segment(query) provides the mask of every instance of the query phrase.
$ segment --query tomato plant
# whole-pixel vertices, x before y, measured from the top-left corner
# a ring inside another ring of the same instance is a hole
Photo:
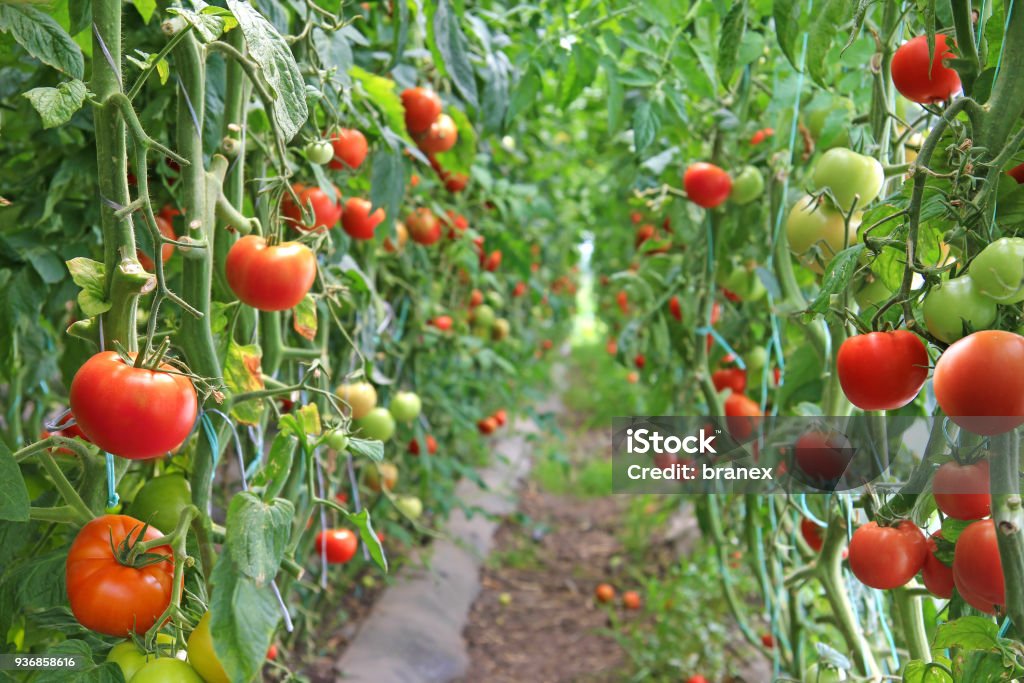
[[[927,379],[930,360],[924,345],[918,337],[908,331],[898,330],[890,332],[877,332],[851,337],[844,341],[836,357],[836,369],[843,391],[852,404],[865,410],[890,410],[902,407],[915,399]]]
[[[323,552],[330,564],[343,564],[351,561],[355,554],[358,543],[356,536],[348,529],[332,529],[320,532],[317,536],[316,541],[317,552]]]
[[[949,49],[952,45],[945,34],[935,34],[933,45],[927,36],[917,36],[900,46],[893,56],[891,65],[893,82],[897,90],[905,97],[913,102],[928,103],[939,102],[950,98],[962,86],[958,73],[947,65],[947,60],[956,57]]]
[[[704,208],[713,208],[719,206],[728,199],[733,187],[733,182],[728,173],[716,165],[705,162],[698,162],[688,167],[683,178],[684,188],[690,200]]]
[[[312,251],[303,244],[296,242],[287,242],[271,245],[261,236],[249,235],[238,240],[228,253],[226,261],[226,276],[231,289],[241,301],[260,310],[267,311],[289,310],[299,304],[312,287],[317,271],[316,258]]]
[[[895,526],[889,527],[880,526],[875,522],[870,522],[857,528],[853,534],[849,546],[849,561],[852,572],[863,584],[880,589],[890,589],[903,586],[921,570],[929,553],[927,541],[919,528],[907,519]]]

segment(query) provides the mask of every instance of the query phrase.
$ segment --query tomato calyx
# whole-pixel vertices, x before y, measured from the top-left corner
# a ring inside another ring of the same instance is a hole
[[[173,545],[173,534],[148,541],[142,541],[150,527],[147,523],[140,526],[132,527],[120,543],[115,543],[112,531],[108,531],[109,541],[113,556],[124,566],[139,569],[172,560],[167,554],[150,552],[153,548],[162,547],[169,547]]]

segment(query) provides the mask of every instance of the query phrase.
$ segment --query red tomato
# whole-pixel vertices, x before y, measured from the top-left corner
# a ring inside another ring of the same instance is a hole
[[[523,281],[518,282],[513,290],[512,295],[515,299],[522,296],[526,293],[527,286]]]
[[[455,173],[443,172],[441,176],[445,184],[445,187],[448,192],[453,194],[458,193],[465,189],[469,181],[469,176],[462,173]]]
[[[926,104],[945,101],[961,88],[961,84],[957,71],[944,65],[944,61],[956,57],[950,50],[946,35],[935,35],[934,55],[930,55],[927,35],[922,35],[912,39],[898,48],[892,58],[891,67],[893,83],[897,90],[910,101]]]
[[[770,128],[765,128],[757,131],[753,134],[750,140],[750,144],[754,146],[761,144],[766,139],[774,135],[774,129]]]
[[[430,323],[430,324],[442,331],[446,331],[451,329],[453,322],[452,317],[445,315],[435,317]]]
[[[468,304],[470,308],[474,308],[482,304],[484,300],[483,293],[478,289],[474,289],[471,293],[470,299]]]
[[[623,290],[616,295],[617,304],[620,310],[624,314],[629,314],[628,294]]]
[[[644,354],[637,354],[634,359],[634,363],[637,369],[643,369],[646,363],[646,360]]]
[[[449,239],[456,239],[469,228],[468,220],[463,215],[447,209],[446,214],[445,223],[449,225],[449,229],[447,235]]]
[[[851,403],[864,410],[891,410],[904,406],[915,399],[927,378],[929,365],[929,358],[923,342],[913,333],[903,330],[887,332],[874,332],[848,338],[841,346],[836,358],[836,367],[841,387]]]
[[[606,344],[606,350],[609,355],[616,356],[618,349],[617,342],[614,338],[608,340]]]
[[[989,436],[1006,432],[1024,424],[1024,336],[1005,331],[987,330],[974,333],[952,344],[940,357],[936,365],[933,380],[936,399],[943,411],[953,422],[974,433]]]
[[[145,459],[159,457],[178,448],[189,435],[196,420],[198,404],[196,392],[189,378],[167,364],[161,364],[158,370],[134,367],[124,362],[116,352],[107,351],[95,354],[81,366],[73,378],[70,390],[70,406],[79,427],[88,439],[105,451],[130,459]]]
[[[941,530],[935,533],[928,539],[929,551],[921,571],[922,579],[927,590],[937,597],[951,599],[954,586],[954,580],[952,568],[942,563],[935,555],[936,547],[935,538],[942,538]]]
[[[761,641],[764,647],[770,649],[774,649],[775,643],[773,635],[769,633],[761,634]]]
[[[957,539],[952,570],[955,586],[969,604],[978,609],[990,614],[994,613],[994,607],[1005,605],[1005,586],[994,521],[987,519],[974,522],[965,529]]]
[[[1014,167],[1007,172],[1018,184],[1024,183],[1024,162]]]
[[[498,426],[504,426],[507,421],[507,411],[504,409],[498,409],[492,416],[495,420]]]
[[[631,610],[638,610],[641,606],[641,599],[639,594],[635,591],[625,591],[622,596],[622,601],[624,608]]]
[[[933,479],[933,494],[938,509],[948,516],[960,520],[975,520],[988,516],[991,512],[991,500],[989,491],[990,469],[988,460],[981,460],[970,465],[961,465],[955,462],[946,462],[938,468]]]
[[[266,654],[266,659],[269,661],[276,661],[278,654],[278,648],[276,644],[272,643],[269,647]]]
[[[688,678],[686,683],[708,683],[707,679],[701,675],[697,674]]]
[[[731,192],[732,186],[732,180],[727,172],[715,165],[704,162],[697,162],[688,167],[683,177],[684,188],[690,200],[704,208],[714,208],[725,202]]]
[[[802,536],[810,548],[816,552],[819,552],[823,546],[823,540],[819,526],[807,518],[802,518],[800,524],[800,531]]]
[[[420,133],[429,129],[441,114],[442,104],[438,95],[431,90],[420,87],[405,89],[401,95],[402,102],[405,112],[405,121],[408,132],[412,134]]]
[[[674,296],[669,299],[668,305],[669,311],[672,317],[677,321],[682,322],[682,311],[680,302],[678,296]]]
[[[425,435],[424,440],[426,444],[427,453],[431,455],[436,454],[438,447],[436,439],[431,435]],[[416,438],[410,441],[408,448],[408,452],[413,455],[420,455],[421,450],[419,442]]]
[[[712,307],[711,318],[711,324],[714,325],[718,323],[721,318],[721,307],[718,302],[714,302]]]
[[[743,299],[737,294],[728,289],[723,287],[721,290],[724,297],[729,301],[734,302],[739,302]]]
[[[360,167],[368,153],[368,146],[366,138],[359,130],[342,128],[330,138],[334,151],[334,157],[328,166],[333,169],[341,169],[345,168],[354,169]]]
[[[500,266],[502,259],[502,254],[501,250],[493,250],[485,259],[482,264],[483,269],[489,272],[495,272]]]
[[[45,439],[51,436],[59,436],[69,438],[79,438],[89,443],[89,440],[81,430],[76,423],[66,427],[63,426],[74,419],[73,413],[68,412],[56,425],[59,429],[54,432],[43,430],[40,435],[40,439]],[[58,448],[55,453],[66,455],[75,455],[75,452],[67,448]]]
[[[458,131],[454,120],[446,114],[441,114],[429,127],[426,131],[416,136],[416,141],[421,150],[427,153],[436,154],[448,151],[456,144],[458,137]]]
[[[371,213],[372,203],[365,199],[353,197],[347,200],[342,215],[342,225],[346,233],[356,240],[369,240],[373,238],[375,229],[385,218],[385,212],[381,207]]]
[[[174,231],[171,219],[162,212],[154,218],[161,234],[166,237],[176,240],[176,235]],[[151,258],[141,251],[137,249],[137,258],[144,269],[149,272],[154,272],[155,268],[155,263]],[[161,260],[165,263],[171,258],[174,252],[174,245],[165,243],[161,247]]]
[[[420,207],[407,217],[406,226],[413,241],[423,245],[431,245],[437,242],[442,237],[441,223],[431,210],[426,207]]]
[[[127,561],[127,545],[161,538],[162,532],[152,527],[139,539],[145,523],[126,515],[106,515],[92,520],[79,531],[69,550],[66,562],[66,585],[71,610],[80,624],[94,631],[112,636],[125,637],[132,631],[141,634],[151,628],[170,603],[173,581],[174,559],[170,546],[159,546],[148,551],[149,556],[137,561],[137,567],[121,563]]]
[[[794,447],[795,461],[802,472],[814,482],[837,482],[846,471],[854,455],[854,448],[842,434],[817,431],[810,431],[800,436]]]
[[[717,391],[721,392],[727,389],[731,389],[734,394],[741,394],[745,391],[747,384],[747,374],[745,370],[737,368],[731,368],[729,369],[721,369],[712,373],[712,381]]]
[[[297,305],[309,291],[316,277],[317,265],[315,255],[309,247],[297,242],[285,242],[270,247],[262,236],[248,235],[238,240],[229,250],[225,264],[227,281],[232,290],[241,301],[259,310],[270,311],[288,310]]]
[[[870,522],[858,528],[854,533],[849,545],[849,565],[855,576],[865,585],[879,589],[890,589],[903,586],[921,570],[928,555],[928,544],[921,530],[909,520],[904,520],[894,527],[881,527],[875,522]]]
[[[335,185],[333,195],[326,193],[317,186],[307,186],[297,183],[291,186],[299,200],[299,204],[295,203],[290,194],[286,193],[281,203],[281,213],[293,227],[301,231],[321,230],[334,228],[340,219],[342,211],[340,203],[341,193]],[[312,208],[314,221],[312,225],[302,222],[302,214],[310,205]]]
[[[355,533],[347,529],[329,529],[320,532],[315,539],[315,546],[317,554],[324,554],[328,564],[343,564],[349,562],[355,555],[358,543]]]
[[[643,214],[637,211],[630,212],[630,219],[633,224],[639,224],[643,219]]]
[[[480,433],[486,435],[493,433],[498,427],[497,421],[492,417],[487,417],[478,421],[477,426]]]
[[[761,423],[763,414],[758,403],[740,393],[733,393],[725,401],[724,407],[726,413],[728,430],[733,439],[739,442],[744,442],[750,439]]]
[[[654,226],[650,224],[643,224],[637,230],[635,236],[635,247],[640,247],[645,242],[655,236],[656,230]]]

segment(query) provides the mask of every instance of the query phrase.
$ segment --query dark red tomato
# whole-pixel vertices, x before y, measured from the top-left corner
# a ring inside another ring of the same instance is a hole
[[[654,226],[650,224],[645,224],[638,227],[635,234],[635,247],[640,247],[645,242],[655,236],[656,230]]]
[[[456,144],[458,137],[458,130],[453,119],[446,114],[441,114],[429,127],[426,131],[416,136],[417,143],[422,151],[433,154],[445,152],[451,149]]]
[[[682,320],[682,311],[680,302],[678,296],[674,296],[669,299],[668,306],[670,314],[676,321],[681,322]]]
[[[743,299],[737,294],[728,289],[723,287],[721,290],[724,297],[729,301],[734,302],[739,302]]]
[[[819,552],[823,546],[823,540],[819,526],[807,518],[802,518],[800,524],[800,532],[805,541],[812,550]]]
[[[1005,605],[1005,586],[994,521],[987,519],[974,522],[965,529],[957,539],[952,570],[955,586],[969,604],[978,609],[990,614],[994,613],[994,607]]]
[[[732,181],[728,173],[716,165],[704,162],[697,162],[688,167],[683,177],[684,188],[690,200],[704,208],[713,208],[719,206],[727,200],[732,188]]]
[[[526,293],[527,287],[523,281],[518,282],[513,290],[512,295],[515,298],[521,297]]]
[[[161,364],[158,370],[134,367],[123,360],[115,351],[96,353],[81,366],[73,378],[70,390],[70,406],[79,427],[88,439],[107,452],[130,459],[145,459],[163,456],[179,447],[189,435],[196,420],[198,404],[196,392],[189,377],[183,375],[167,364]]]
[[[955,342],[943,352],[936,365],[933,380],[936,399],[945,414],[958,425],[974,433],[988,436],[1004,433],[1024,424],[1024,336],[1007,331],[988,330],[976,332]]]
[[[740,393],[733,393],[725,401],[724,407],[726,413],[728,430],[733,439],[739,442],[744,442],[750,439],[761,424],[763,414],[758,403]]]
[[[420,133],[430,128],[440,115],[442,110],[442,103],[438,95],[431,90],[420,87],[405,89],[401,95],[402,102],[405,112],[405,121],[408,132],[412,134]]]
[[[620,310],[624,314],[628,314],[629,312],[628,296],[626,291],[623,290],[617,293],[616,298],[617,304]]]
[[[436,317],[430,321],[430,324],[442,331],[446,331],[451,329],[453,322],[452,318],[446,315],[442,315]]]
[[[437,242],[442,237],[441,223],[431,210],[426,207],[419,207],[406,218],[406,226],[413,241],[423,245],[431,245]]]
[[[241,301],[259,310],[268,311],[288,310],[297,305],[309,291],[316,277],[317,268],[316,257],[310,248],[298,242],[284,242],[270,247],[262,236],[248,235],[238,240],[229,250],[225,264],[227,281],[232,290]]]
[[[170,603],[172,591],[174,563],[172,551],[168,545],[151,549],[132,566],[127,564],[128,547],[139,541],[150,541],[161,537],[164,533],[150,526],[142,536],[144,523],[131,517],[122,515],[106,515],[92,520],[79,531],[68,552],[66,563],[66,586],[71,610],[80,624],[96,632],[124,638],[131,632],[142,634],[151,628]]]
[[[483,269],[489,272],[495,272],[500,266],[502,259],[502,254],[501,250],[494,250],[485,258],[482,264]]]
[[[1024,162],[1014,167],[1007,172],[1018,184],[1024,183]]]
[[[851,403],[864,410],[891,410],[904,406],[915,399],[927,378],[929,366],[929,358],[923,342],[913,333],[903,330],[887,332],[874,332],[848,338],[840,347],[836,360],[836,367],[841,387]]]
[[[769,633],[761,634],[761,641],[764,647],[770,649],[774,649],[775,643],[773,635]]]
[[[321,230],[334,228],[340,219],[342,212],[340,203],[341,193],[335,185],[333,194],[326,193],[317,186],[306,186],[297,182],[291,186],[299,200],[299,204],[295,203],[290,194],[285,194],[281,206],[281,213],[293,227],[301,231]],[[301,214],[311,206],[314,220],[311,225],[303,222]]]
[[[935,538],[942,538],[941,530],[935,533],[928,539],[929,551],[921,571],[922,579],[927,590],[937,597],[945,599],[951,599],[954,586],[954,580],[952,568],[942,563],[935,555],[936,547]]]
[[[717,391],[721,392],[727,389],[731,389],[734,394],[740,394],[745,391],[747,384],[747,374],[745,370],[737,368],[730,368],[717,370],[712,373],[712,381]]]
[[[636,355],[634,359],[634,363],[637,369],[642,369],[645,367],[646,361],[645,355],[641,353]]]
[[[355,533],[347,529],[329,529],[320,532],[317,536],[315,542],[316,553],[325,555],[328,564],[343,564],[349,562],[355,555],[358,543]]]
[[[454,173],[444,172],[442,175],[442,180],[444,181],[446,190],[450,193],[455,194],[460,192],[465,189],[470,179],[468,175],[461,173]]]
[[[814,482],[834,482],[839,480],[846,471],[852,459],[854,451],[849,441],[839,433],[834,432],[810,431],[800,436],[794,446],[794,459],[801,472]]]
[[[358,130],[343,128],[333,135],[330,140],[333,147],[334,155],[328,166],[333,169],[341,169],[345,168],[354,169],[360,167],[368,153],[368,143],[362,132]]]
[[[891,69],[893,84],[900,93],[910,101],[926,104],[945,101],[961,88],[961,84],[957,71],[944,65],[944,61],[956,57],[950,50],[946,35],[935,35],[934,55],[930,54],[927,35],[922,35],[912,39],[898,48],[892,58]]]
[[[497,421],[492,417],[487,417],[478,421],[477,424],[478,429],[481,434],[488,435],[494,432],[498,426]]]
[[[875,522],[870,522],[858,528],[853,534],[849,547],[849,565],[855,576],[865,585],[879,589],[890,589],[903,586],[921,570],[928,554],[928,544],[921,530],[909,520],[903,520],[895,527],[881,527]]]
[[[154,217],[159,230],[162,235],[171,239],[176,239],[176,235],[174,231],[171,219],[166,216],[162,213]],[[155,272],[155,262],[147,255],[140,250],[137,250],[137,257],[139,262],[146,271],[151,272]],[[161,260],[164,264],[173,256],[174,250],[174,245],[165,243],[160,247],[161,255]]]
[[[718,302],[714,302],[712,307],[711,318],[711,324],[714,325],[718,323],[721,318],[721,307]]]
[[[426,444],[427,453],[431,455],[436,454],[438,447],[436,439],[431,435],[425,435],[423,439]],[[421,451],[419,440],[414,439],[410,441],[408,448],[408,452],[413,455],[420,455]]]
[[[753,134],[750,140],[750,144],[754,146],[761,144],[766,139],[774,135],[775,131],[771,128],[765,128],[757,131]]]
[[[375,228],[386,218],[383,208],[379,208],[371,213],[372,205],[370,201],[360,198],[354,197],[347,200],[342,215],[342,222],[343,228],[348,235],[357,240],[373,240]]]
[[[989,491],[990,469],[988,460],[981,460],[972,464],[962,465],[952,461],[942,464],[935,473],[933,480],[933,493],[938,509],[948,516],[960,520],[975,520],[988,516],[991,512],[991,500]]]

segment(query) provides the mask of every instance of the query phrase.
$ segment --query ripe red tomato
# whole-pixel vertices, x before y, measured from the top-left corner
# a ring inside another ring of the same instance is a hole
[[[800,524],[800,531],[802,536],[810,548],[816,552],[819,552],[823,546],[823,540],[820,529],[817,524],[806,518],[802,518]]]
[[[945,35],[935,35],[934,55],[929,54],[928,36],[924,35],[916,37],[899,47],[893,56],[891,67],[893,83],[897,90],[910,101],[924,104],[945,101],[961,88],[961,84],[957,71],[944,65],[944,61],[956,57],[949,49],[950,45]]]
[[[952,570],[955,585],[966,601],[974,607],[992,615],[995,606],[1005,605],[1005,586],[994,521],[989,519],[974,522],[965,529],[957,539]]]
[[[383,208],[379,208],[371,213],[372,204],[369,200],[353,197],[346,201],[342,215],[342,222],[343,228],[348,235],[357,240],[369,240],[373,238],[375,229],[386,217]]]
[[[637,369],[642,369],[645,367],[646,361],[645,355],[641,353],[636,355],[634,359],[634,363]]]
[[[420,87],[405,89],[401,95],[402,102],[405,112],[405,121],[407,129],[410,134],[416,134],[428,130],[441,114],[442,104],[438,95],[431,90]]]
[[[469,175],[461,173],[451,173],[446,171],[441,174],[442,181],[444,181],[446,190],[453,194],[458,193],[465,189],[469,181]]]
[[[178,448],[189,435],[196,420],[198,404],[196,392],[190,379],[167,364],[161,364],[158,370],[134,367],[124,362],[116,352],[107,351],[95,354],[81,366],[73,378],[70,390],[70,406],[79,427],[88,439],[107,452],[130,459],[145,459],[159,457]]]
[[[643,243],[655,236],[656,230],[654,226],[650,224],[645,224],[638,227],[635,234],[635,247],[639,248]]]
[[[744,442],[750,439],[761,423],[763,414],[758,403],[740,393],[733,393],[726,399],[724,404],[727,420],[727,427],[732,438],[739,442]]]
[[[507,411],[504,409],[497,409],[492,416],[495,420],[498,426],[500,427],[505,425],[507,421]]]
[[[306,245],[296,242],[286,242],[269,246],[263,236],[248,235],[238,240],[229,250],[225,264],[227,281],[232,290],[239,299],[248,305],[263,311],[288,310],[297,305],[309,291],[316,277],[317,266],[315,254]]]
[[[1024,183],[1024,162],[1014,167],[1006,172],[1019,184]]]
[[[353,532],[347,529],[329,529],[320,532],[315,539],[315,546],[317,554],[325,554],[328,564],[343,564],[349,562],[355,555],[358,543],[357,538]]]
[[[945,414],[956,424],[974,433],[989,436],[1006,432],[1024,424],[1024,336],[1010,332],[994,330],[986,330],[974,333],[954,343],[945,350],[936,364],[933,380],[936,399]]]
[[[273,642],[269,647],[266,654],[266,659],[269,661],[276,661],[278,654],[278,646]]]
[[[291,186],[299,200],[299,204],[295,203],[290,194],[285,194],[281,206],[281,213],[293,227],[301,231],[321,230],[335,228],[343,212],[340,204],[341,194],[335,185],[333,195],[326,193],[317,186],[306,186],[297,182]],[[310,205],[312,208],[314,220],[312,225],[303,222],[302,214]]]
[[[453,322],[452,318],[446,315],[442,315],[436,317],[429,323],[441,331],[446,331],[451,329]]]
[[[686,683],[708,683],[707,679],[703,675],[697,674],[688,678]]]
[[[794,446],[794,458],[799,469],[814,482],[830,483],[838,481],[847,470],[854,455],[854,450],[847,438],[837,432],[809,431],[799,437]]]
[[[502,259],[502,254],[501,250],[494,250],[483,260],[482,265],[483,269],[489,272],[495,272],[500,266]]]
[[[848,338],[840,347],[836,360],[837,371],[842,389],[851,403],[864,410],[891,410],[904,406],[915,399],[927,378],[929,365],[929,358],[923,342],[913,333],[903,330],[887,332],[874,332]]]
[[[975,520],[988,516],[991,512],[991,500],[989,491],[990,475],[989,461],[985,459],[968,465],[961,465],[954,461],[943,463],[935,473],[933,480],[933,492],[937,508],[948,516],[960,520]]]
[[[717,391],[721,392],[727,389],[731,389],[734,394],[740,394],[745,391],[747,384],[747,374],[745,370],[738,368],[719,369],[712,373],[712,381]]]
[[[610,603],[615,597],[615,589],[610,584],[602,583],[595,588],[595,596],[599,603]]]
[[[941,530],[936,532],[928,539],[929,551],[921,571],[922,579],[927,590],[937,597],[948,599],[952,597],[954,582],[953,571],[951,567],[944,564],[935,556],[936,547],[935,538],[942,538]]]
[[[425,435],[423,440],[425,441],[428,454],[432,455],[436,454],[438,447],[436,439],[431,435]],[[413,455],[420,455],[421,449],[419,442],[416,438],[410,441],[408,448],[408,452]]]
[[[426,131],[416,136],[417,143],[421,150],[427,153],[434,154],[446,152],[456,144],[458,137],[458,130],[453,119],[446,114],[441,114],[429,127]]]
[[[168,216],[162,212],[154,217],[159,230],[162,235],[172,239],[176,239],[176,235],[174,231],[172,221]],[[155,262],[147,255],[140,250],[137,250],[137,258],[144,269],[149,272],[154,272],[155,266]],[[174,245],[165,243],[160,247],[162,263],[166,263],[171,258],[174,252]]]
[[[895,527],[881,527],[875,522],[870,522],[860,527],[854,532],[849,545],[849,565],[855,576],[865,585],[879,589],[890,589],[903,586],[921,570],[928,554],[928,544],[921,530],[909,520],[903,520]]]
[[[107,635],[123,637],[133,631],[140,634],[148,630],[169,605],[172,591],[174,560],[170,546],[159,546],[148,551],[149,556],[141,559],[137,567],[124,564],[127,560],[127,545],[161,538],[162,532],[152,527],[140,538],[144,523],[126,515],[106,515],[94,519],[81,528],[69,550],[66,565],[66,586],[71,609],[76,619],[87,628]]]
[[[481,434],[488,435],[494,432],[498,426],[497,421],[492,417],[487,417],[478,421],[477,424],[478,429]]]
[[[328,165],[331,169],[357,168],[362,164],[368,152],[368,143],[363,133],[358,130],[342,128],[330,138],[335,155]]]
[[[426,207],[420,207],[407,217],[406,226],[413,241],[423,245],[431,245],[437,242],[442,237],[441,223],[431,210]]]
[[[617,304],[620,310],[624,314],[629,314],[628,296],[626,291],[622,290],[617,293],[616,298]]]
[[[773,635],[769,633],[761,634],[761,641],[764,647],[770,649],[774,649],[775,643]]]
[[[633,610],[639,610],[642,602],[639,594],[635,591],[624,591],[622,598],[623,605],[626,609]]]
[[[684,188],[690,200],[704,208],[714,208],[725,202],[732,190],[732,181],[728,173],[716,165],[704,162],[697,162],[688,167],[683,178]]]
[[[519,281],[513,290],[512,295],[515,299],[516,298],[523,296],[526,292],[527,287],[525,282]]]
[[[682,311],[680,302],[678,296],[672,296],[668,302],[668,306],[670,314],[676,321],[681,322],[682,320]]]
[[[753,134],[750,140],[750,145],[755,146],[761,144],[766,138],[773,136],[775,132],[773,128],[765,128],[757,131]]]

